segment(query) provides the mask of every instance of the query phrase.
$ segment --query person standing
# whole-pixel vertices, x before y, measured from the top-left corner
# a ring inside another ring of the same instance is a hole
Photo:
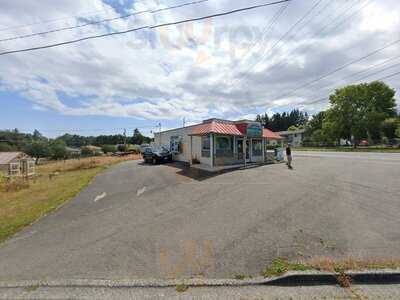
[[[287,164],[287,165],[289,169],[292,169],[292,161],[291,146],[289,143],[286,148]]]

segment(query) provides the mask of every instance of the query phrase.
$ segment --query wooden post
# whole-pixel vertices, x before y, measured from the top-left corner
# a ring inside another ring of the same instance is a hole
[[[265,148],[266,144],[265,145],[266,139],[264,138],[262,138],[262,149],[263,159],[263,163],[265,163],[266,153],[264,152],[266,152]]]
[[[214,146],[215,148],[214,141],[214,134],[211,133],[210,136],[210,153],[211,163],[211,167],[214,167]]]
[[[244,136],[243,143],[243,148],[244,154],[243,152],[244,158],[244,165],[246,168],[247,164],[247,159],[246,155],[247,151],[247,136]]]
[[[193,154],[192,150],[193,146],[193,137],[194,136],[190,135],[190,167],[193,163]]]

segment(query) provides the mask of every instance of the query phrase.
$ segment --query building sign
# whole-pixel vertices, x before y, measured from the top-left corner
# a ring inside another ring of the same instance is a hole
[[[262,137],[263,129],[262,125],[259,123],[251,123],[247,124],[247,133],[246,131],[247,136],[252,137]]]

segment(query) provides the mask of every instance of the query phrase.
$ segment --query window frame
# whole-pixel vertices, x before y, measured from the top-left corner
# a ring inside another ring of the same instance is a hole
[[[252,139],[252,143],[251,147],[252,152],[252,156],[256,157],[260,157],[264,154],[263,153],[262,139]],[[257,147],[255,146],[258,145]]]

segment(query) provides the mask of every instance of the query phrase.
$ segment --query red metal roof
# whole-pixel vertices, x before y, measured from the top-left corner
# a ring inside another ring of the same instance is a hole
[[[192,127],[192,131],[191,135],[205,135],[211,133],[221,134],[225,135],[244,136],[246,131],[246,124],[240,123],[242,124],[236,124],[230,123],[220,122],[213,120],[213,121],[205,123],[200,124]],[[282,139],[282,137],[268,129],[263,129],[263,137],[269,139]]]
[[[263,129],[263,137],[269,139],[279,139],[277,140],[284,139],[281,136],[274,132],[268,129]]]
[[[242,134],[238,129],[235,124],[224,123],[220,122],[212,121],[210,122],[197,125],[192,128],[192,135],[205,135],[211,133],[221,134],[228,135],[242,136]]]

